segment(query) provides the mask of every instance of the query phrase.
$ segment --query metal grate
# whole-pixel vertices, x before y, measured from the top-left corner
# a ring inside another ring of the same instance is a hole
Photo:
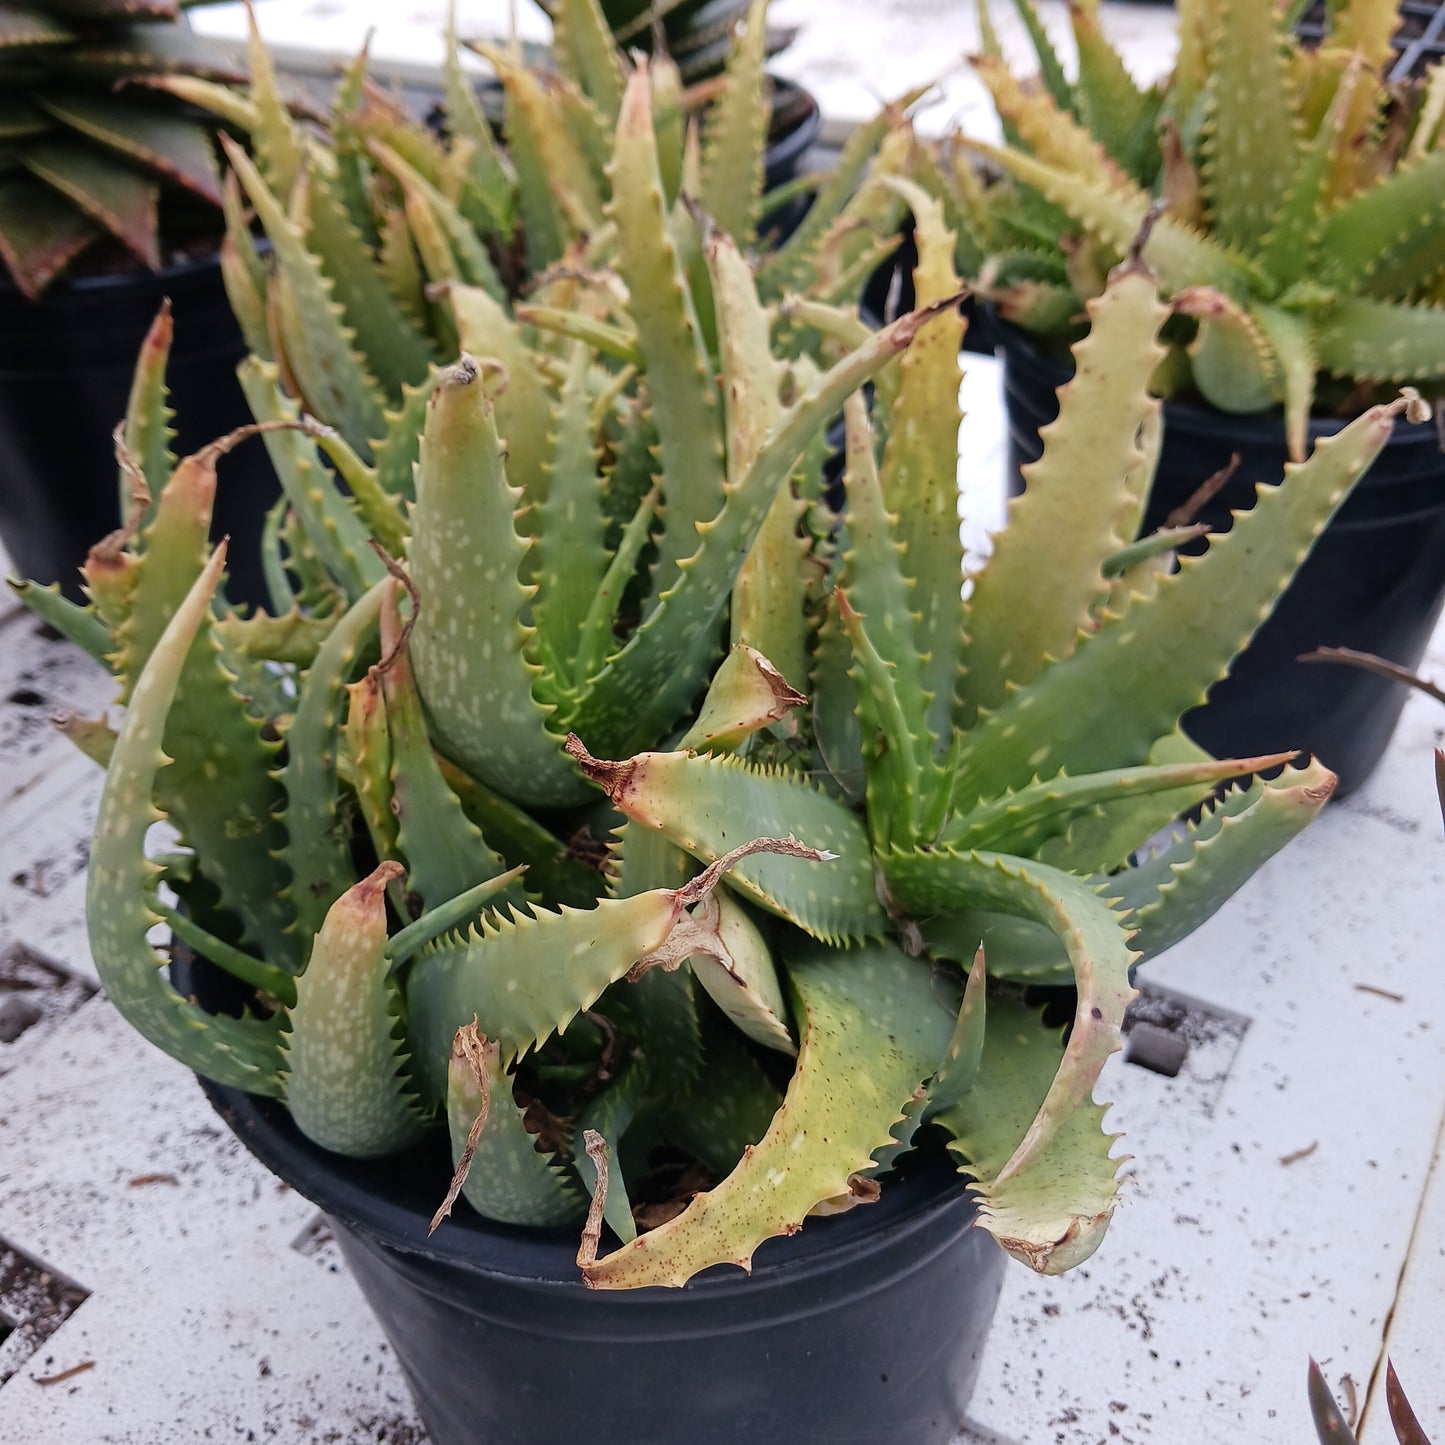
[[[89,1295],[89,1291],[0,1239],[0,1385],[28,1363],[46,1341]],[[52,1360],[42,1359],[41,1383],[50,1383]]]
[[[1428,68],[1445,57],[1445,0],[1402,0],[1399,6],[1400,26],[1394,43],[1398,58],[1386,78],[1393,82],[1421,78]],[[1306,41],[1318,42],[1324,36],[1326,9],[1324,0],[1319,0],[1306,13],[1297,26],[1298,35]]]
[[[34,1045],[60,1022],[95,995],[96,989],[91,983],[64,972],[30,950],[18,944],[0,951],[0,1077],[12,1070]],[[16,875],[32,889],[43,885],[43,863],[35,866],[30,874]]]

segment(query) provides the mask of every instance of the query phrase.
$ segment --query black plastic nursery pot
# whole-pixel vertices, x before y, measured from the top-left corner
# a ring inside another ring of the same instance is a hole
[[[878,1440],[948,1445],[958,1433],[1001,1287],[1006,1258],[989,1235],[973,1226],[975,1211],[962,1179],[941,1150],[917,1152],[884,1181],[880,1200],[837,1216],[809,1220],[798,1235],[764,1242],[749,1276],[734,1268],[716,1267],[679,1289],[591,1291],[581,1282],[575,1232],[531,1231],[485,1223],[464,1204],[429,1238],[426,1229],[451,1172],[444,1136],[386,1161],[358,1161],[331,1154],[304,1139],[281,1104],[201,1081],[220,1117],[259,1160],[327,1214],[349,1265],[396,1352],[433,1445],[679,1445],[871,1445]],[[177,987],[189,993],[195,976],[178,964]]]
[[[1325,645],[1368,651],[1413,669],[1419,664],[1445,602],[1445,456],[1435,424],[1396,423],[1392,439],[1303,561],[1294,580],[1227,677],[1210,690],[1208,704],[1185,715],[1188,734],[1216,756],[1249,756],[1294,748],[1312,752],[1339,775],[1341,794],[1365,783],[1388,745],[1408,693],[1403,686],[1344,665],[1299,663],[1298,656]],[[1236,415],[1184,400],[1164,404],[1165,433],[1143,531],[1152,531],[1238,452],[1241,462],[1235,475],[1194,518],[1216,531],[1228,531],[1234,512],[1253,507],[1256,483],[1280,481],[1287,458],[1283,421],[1277,414]],[[1003,363],[1011,488],[1021,489],[1020,467],[1040,456],[1039,430],[1057,415],[1056,389],[1071,375],[1068,359],[1046,351],[1022,331],[994,319]],[[1334,419],[1314,419],[1310,428],[1310,445],[1345,425]]]
[[[764,190],[772,190],[794,179],[800,174],[804,158],[818,140],[822,126],[821,110],[816,98],[806,89],[793,81],[772,76],[772,115],[768,141],[764,156]]]
[[[247,351],[225,295],[218,260],[214,256],[180,263],[155,274],[141,271],[68,280],[32,303],[7,283],[0,283],[0,533],[16,574],[44,583],[58,581],[71,598],[80,598],[78,569],[90,547],[121,523],[112,430],[125,413],[137,352],[164,298],[171,300],[175,335],[167,373],[178,434],[174,447],[181,456],[252,420],[234,370]],[[259,544],[265,512],[280,490],[261,441],[250,441],[224,461],[211,535],[233,537],[229,594],[236,601],[258,602],[263,596]]]

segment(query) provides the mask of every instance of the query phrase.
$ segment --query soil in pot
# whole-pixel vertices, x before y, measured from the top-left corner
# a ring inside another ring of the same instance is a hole
[[[1321,646],[1344,646],[1378,654],[1412,669],[1418,666],[1445,603],[1445,457],[1435,425],[1397,422],[1392,440],[1317,542],[1286,592],[1227,678],[1211,689],[1207,705],[1186,715],[1184,725],[1191,737],[1217,756],[1250,756],[1294,747],[1313,753],[1340,776],[1340,793],[1359,787],[1375,768],[1392,734],[1408,693],[1404,686],[1352,668],[1298,663],[1299,656]],[[1242,460],[1235,475],[1196,516],[1216,532],[1229,530],[1233,512],[1253,506],[1256,483],[1279,481],[1288,456],[1280,417],[1231,415],[1185,400],[1166,402],[1163,450],[1143,530],[1153,531],[1237,452]],[[1020,468],[1040,455],[1039,429],[1058,415],[1055,389],[1069,377],[1068,364],[1017,329],[996,322],[1003,358],[1011,488],[1021,488]],[[1310,444],[1341,429],[1340,421],[1319,418],[1311,422]]]
[[[580,1282],[575,1235],[489,1225],[463,1206],[430,1238],[426,1230],[451,1168],[444,1136],[390,1161],[364,1162],[334,1156],[304,1140],[281,1104],[203,1083],[220,1115],[257,1158],[328,1213],[346,1258],[402,1362],[433,1445],[545,1445],[578,1439],[593,1445],[761,1445],[868,1445],[880,1439],[946,1445],[957,1435],[999,1292],[1006,1258],[987,1234],[972,1227],[974,1211],[963,1181],[941,1149],[920,1151],[885,1181],[880,1200],[839,1216],[810,1220],[797,1236],[764,1242],[750,1277],[731,1267],[711,1270],[679,1290],[590,1291]],[[196,990],[196,973],[185,970],[176,980],[183,993]]]
[[[173,449],[183,456],[252,419],[234,372],[247,351],[229,307],[215,256],[179,261],[157,274],[132,271],[83,277],[59,284],[35,304],[7,284],[0,284],[0,531],[16,574],[45,583],[59,581],[69,597],[81,599],[78,570],[90,546],[120,525],[118,482],[111,431],[125,413],[137,352],[164,297],[171,299],[175,330],[168,377],[178,433]],[[252,440],[224,462],[211,535],[232,537],[231,599],[259,603],[265,595],[259,564],[259,542],[266,509],[280,492],[262,443]]]

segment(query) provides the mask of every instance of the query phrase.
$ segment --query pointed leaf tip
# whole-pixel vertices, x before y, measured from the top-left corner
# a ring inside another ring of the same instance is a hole
[[[480,369],[476,361],[464,352],[456,363],[441,370],[438,379],[439,386],[467,386],[473,384],[480,375]]]
[[[346,895],[360,911],[384,905],[386,885],[404,874],[406,869],[396,860],[383,860],[372,873],[354,885]]]
[[[1431,1445],[1420,1422],[1407,1398],[1396,1373],[1392,1361],[1387,1360],[1385,1397],[1390,1418],[1400,1445]]]
[[[624,93],[617,123],[617,132],[620,137],[634,138],[652,132],[652,109],[648,59],[643,56],[637,58]]]
[[[910,346],[920,330],[929,322],[941,315],[956,309],[970,295],[968,287],[964,287],[955,293],[917,309],[899,318],[881,333],[898,351],[906,350]]]

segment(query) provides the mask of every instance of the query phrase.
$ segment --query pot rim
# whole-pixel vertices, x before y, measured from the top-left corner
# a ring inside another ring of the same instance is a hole
[[[1177,397],[1163,398],[1166,422],[1182,433],[1217,432],[1223,427],[1237,434],[1246,445],[1285,447],[1285,422],[1282,407],[1256,413],[1228,412],[1201,399]],[[1002,317],[992,302],[980,301],[988,311],[996,340],[996,349],[1006,363],[1020,358],[1055,389],[1073,376],[1066,350],[1062,355],[1041,342],[1037,335]],[[1445,452],[1434,420],[1418,423],[1401,419],[1396,421],[1388,446],[1432,446]],[[1310,415],[1309,436],[1311,442],[1336,435],[1363,412],[1351,418]],[[1362,481],[1370,486],[1373,472]]]
[[[153,271],[139,262],[132,268],[98,275],[63,276],[36,301],[26,301],[8,275],[0,274],[0,297],[9,296],[38,311],[50,301],[77,294],[109,293],[143,283],[152,285],[169,283],[218,266],[220,258],[219,237],[215,248],[200,256],[190,256]]]
[[[300,1134],[283,1104],[197,1078],[204,1094],[240,1142],[268,1169],[338,1222],[386,1249],[418,1261],[442,1264],[479,1279],[505,1278],[581,1299],[647,1298],[653,1306],[685,1301],[702,1292],[713,1300],[789,1286],[876,1249],[881,1221],[892,1246],[902,1245],[947,1212],[972,1205],[969,1182],[940,1151],[922,1151],[884,1181],[882,1199],[835,1216],[813,1219],[797,1235],[764,1241],[751,1273],[716,1265],[680,1288],[595,1292],[585,1287],[575,1262],[577,1232],[501,1225],[484,1220],[463,1203],[433,1237],[426,1234],[427,1216],[406,1199],[387,1197],[366,1187],[365,1175],[392,1162],[351,1160],[319,1148]]]
[[[821,107],[815,95],[799,82],[769,73],[769,79],[775,92],[785,92],[806,102],[806,107],[791,130],[765,148],[764,157],[765,169],[771,173],[783,172],[796,165],[817,140],[822,128],[822,116]]]

